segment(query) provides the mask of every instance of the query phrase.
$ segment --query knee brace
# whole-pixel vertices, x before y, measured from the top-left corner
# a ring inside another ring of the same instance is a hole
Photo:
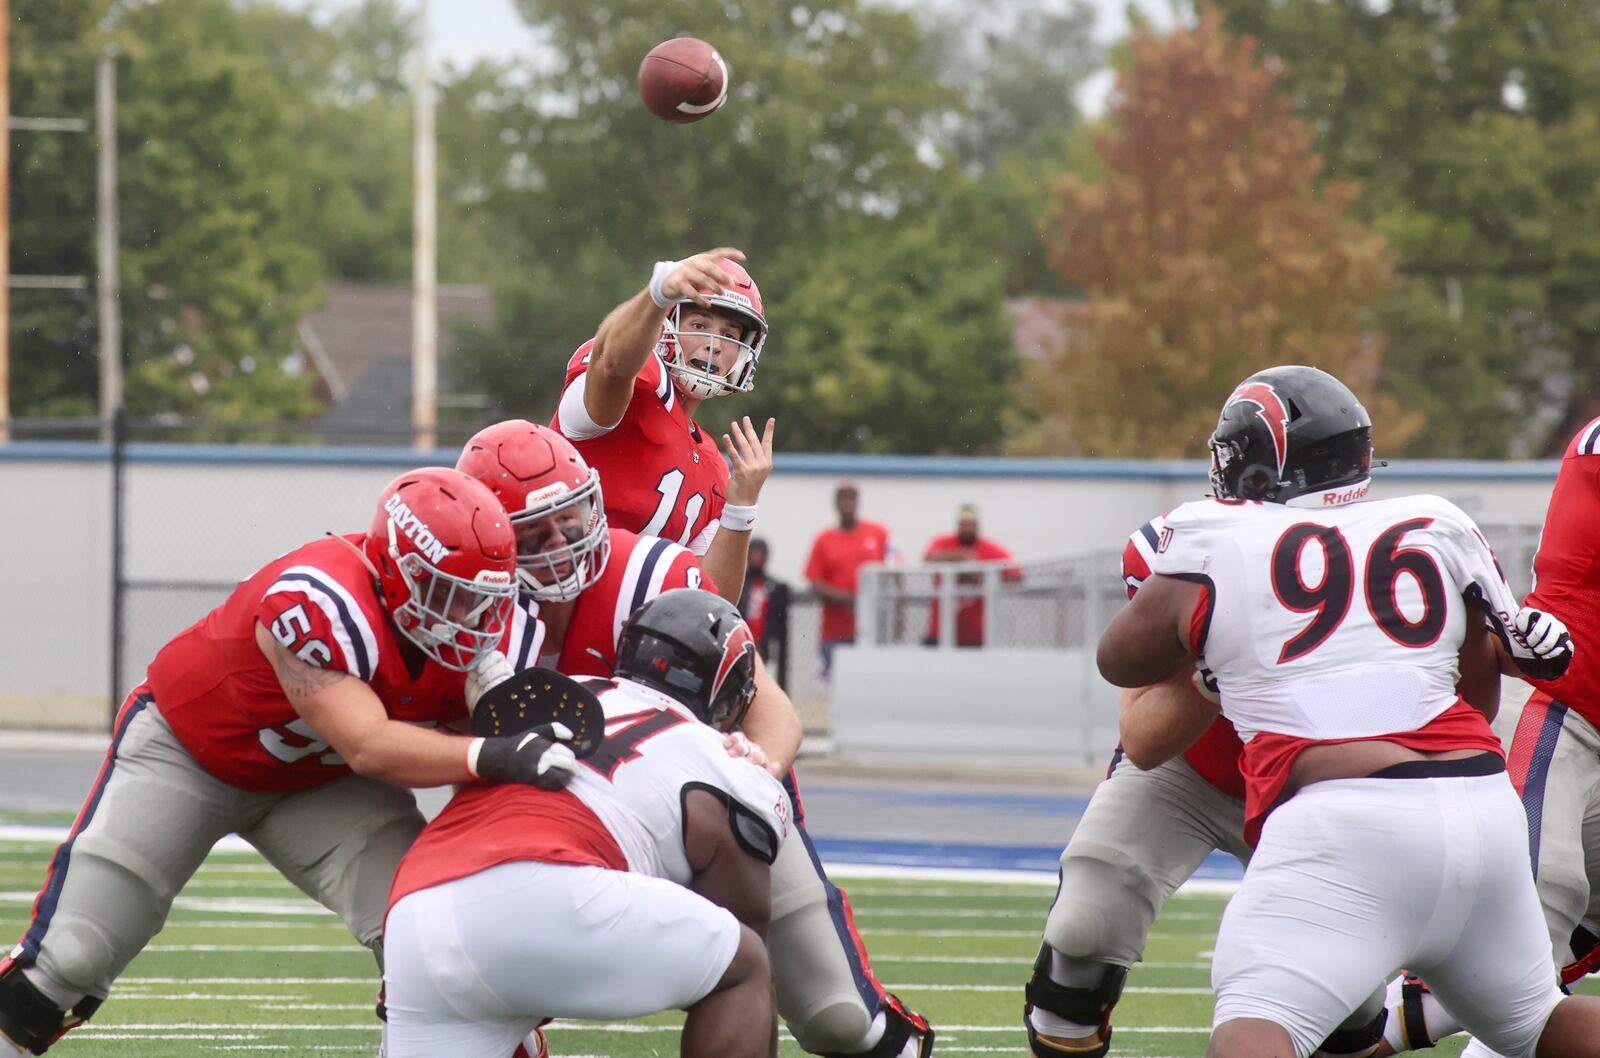
[[[1031,1051],[1040,1058],[1058,1058],[1062,1055],[1073,1055],[1079,1058],[1101,1058],[1108,1053],[1111,1038],[1110,1015],[1124,988],[1129,970],[1124,967],[1106,963],[1099,985],[1092,987],[1067,987],[1053,980],[1050,975],[1054,951],[1048,943],[1042,947],[1025,990],[1026,1001],[1024,1019]],[[1100,1026],[1099,1042],[1080,1049],[1068,1049],[1042,1039],[1033,1027],[1029,1016],[1035,1007],[1077,1024]]]
[[[48,998],[24,973],[21,964],[11,963],[0,974],[0,1033],[36,1055],[41,1055],[67,1031],[90,1018],[102,1003],[102,999],[86,996],[69,1010],[63,1010]]]

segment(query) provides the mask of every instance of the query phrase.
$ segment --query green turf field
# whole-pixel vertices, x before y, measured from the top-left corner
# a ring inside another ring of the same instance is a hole
[[[375,1054],[377,1037],[372,1007],[376,981],[372,958],[349,938],[335,918],[299,894],[254,853],[217,853],[180,896],[167,927],[130,968],[93,1024],[77,1030],[50,1053],[155,1058],[250,1054]],[[1051,886],[891,879],[853,879],[846,883],[881,980],[936,1023],[939,1055],[1025,1053],[1020,1023],[1021,993],[1052,892]],[[1219,896],[1175,898],[1155,927],[1144,964],[1134,971],[1117,1014],[1116,1055],[1197,1058],[1203,1054],[1211,1006],[1208,959],[1224,900]],[[676,1015],[603,1026],[558,1022],[548,1033],[555,1056],[602,1055],[624,1058],[677,1055]],[[19,936],[53,846],[0,843],[0,934]],[[780,1053],[787,1057],[803,1053],[785,1036]],[[1432,1054],[1455,1055],[1460,1046],[1446,1045]]]

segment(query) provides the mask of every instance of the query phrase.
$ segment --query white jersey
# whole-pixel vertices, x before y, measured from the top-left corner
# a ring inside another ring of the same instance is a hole
[[[722,734],[706,725],[676,701],[630,681],[590,678],[583,682],[599,696],[607,719],[605,740],[580,764],[566,789],[552,791],[515,783],[474,783],[464,787],[421,832],[399,866],[390,894],[391,908],[406,895],[505,863],[523,860],[592,866],[647,875],[687,885],[693,877],[684,849],[684,802],[690,790],[706,790],[725,802],[734,837],[747,852],[771,864],[787,834],[792,809],[783,787],[762,767],[726,755]]]
[[[598,695],[606,716],[606,737],[599,749],[582,761],[568,789],[597,816],[625,854],[629,870],[687,884],[693,875],[684,850],[684,800],[690,790],[704,789],[726,802],[733,831],[746,850],[770,863],[787,834],[791,808],[786,791],[765,769],[727,754],[721,733],[699,721],[689,710],[665,695],[628,680],[588,679],[583,683]]]
[[[1487,616],[1518,657],[1531,655],[1505,635],[1517,603],[1480,531],[1464,512],[1439,496],[1423,495],[1313,508],[1248,501],[1205,500],[1187,503],[1135,533],[1134,542],[1153,573],[1198,581],[1207,587],[1205,608],[1192,623],[1191,647],[1218,677],[1224,714],[1247,743],[1263,731],[1312,741],[1359,738],[1419,730],[1457,702],[1458,654],[1469,622]]]

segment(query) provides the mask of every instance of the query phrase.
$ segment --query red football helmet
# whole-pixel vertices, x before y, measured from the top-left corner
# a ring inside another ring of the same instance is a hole
[[[364,553],[377,571],[385,604],[400,631],[428,656],[449,669],[471,670],[483,654],[500,647],[516,596],[516,537],[504,508],[491,491],[467,475],[445,468],[422,468],[398,476],[381,492],[375,517],[363,543]]]
[[[517,564],[524,586],[535,598],[545,601],[569,601],[600,579],[609,556],[610,540],[598,473],[588,466],[571,443],[553,429],[524,420],[507,420],[482,429],[467,442],[456,467],[490,488],[508,512],[518,540]]]
[[[730,342],[738,348],[738,356],[728,370],[719,374],[693,366],[684,355],[680,340],[681,317],[684,312],[700,309],[691,299],[675,304],[665,321],[657,350],[669,368],[677,385],[688,395],[703,398],[750,390],[768,331],[759,290],[749,273],[737,262],[724,258],[718,264],[729,276],[729,285],[706,293],[713,312],[736,320],[742,327],[740,338],[713,337],[712,342]]]

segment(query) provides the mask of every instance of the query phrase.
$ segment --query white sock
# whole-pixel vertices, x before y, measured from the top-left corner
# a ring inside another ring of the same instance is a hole
[[[882,1038],[886,1030],[887,1020],[885,1015],[881,1010],[874,1018],[862,1040],[861,1044],[854,1053],[860,1054],[870,1050],[877,1045]]]
[[[1082,1039],[1099,1034],[1099,1025],[1085,1025],[1070,1021],[1036,1006],[1029,1014],[1029,1020],[1037,1032],[1058,1038],[1073,1039]]]
[[[1421,1001],[1425,1029],[1432,1041],[1437,1041],[1461,1031],[1461,1026],[1445,1009],[1431,992],[1424,992]],[[1404,1020],[1401,996],[1402,978],[1397,977],[1388,985],[1386,1003],[1389,1013],[1383,1036],[1397,1054],[1407,1050],[1402,1035]],[[1422,1040],[1413,1042],[1422,1045]]]

